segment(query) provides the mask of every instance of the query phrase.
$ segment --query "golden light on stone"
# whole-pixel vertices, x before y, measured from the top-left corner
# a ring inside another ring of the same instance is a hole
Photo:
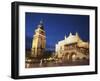
[[[46,39],[45,32],[43,26],[43,22],[41,20],[40,23],[35,31],[35,34],[33,35],[32,46],[32,50],[31,48],[32,52],[32,56],[35,57],[42,57],[45,50],[46,44]]]
[[[58,45],[57,43],[55,47],[57,48],[55,48],[56,54],[58,57],[59,58],[67,57],[65,58],[68,60],[74,60],[75,62],[75,59],[89,59],[89,43],[88,42],[84,42],[79,36],[77,32],[76,32],[75,36],[74,34],[73,36],[71,32],[67,38],[65,35],[65,39],[58,42]]]
[[[50,50],[46,50],[46,37],[45,33],[46,33],[44,29],[43,22],[44,21],[40,21],[40,22],[37,26],[37,30],[36,28],[33,35],[32,44],[31,52],[30,56],[27,56],[26,59],[26,63],[25,67],[27,68],[38,67],[44,67],[59,66],[66,66],[81,65],[89,65],[89,42],[86,42],[82,40],[77,32],[76,33],[74,36],[70,31],[68,38],[65,34],[64,39],[65,40],[62,40],[58,41],[55,45],[55,51],[50,52]]]

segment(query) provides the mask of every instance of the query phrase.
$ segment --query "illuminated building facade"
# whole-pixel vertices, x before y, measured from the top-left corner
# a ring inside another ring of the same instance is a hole
[[[89,59],[89,43],[88,42],[84,42],[79,36],[77,32],[75,35],[71,35],[73,34],[71,32],[67,38],[65,35],[65,39],[58,42],[58,44],[56,44],[55,48],[56,46],[55,50],[56,54],[58,57],[59,58],[67,60],[71,61],[69,60],[73,61],[81,59]]]
[[[32,52],[32,57],[36,57],[41,58],[43,55],[45,50],[46,44],[46,37],[44,29],[43,23],[44,22],[40,21],[39,26],[38,24],[36,31],[35,29],[35,34],[33,35],[32,46],[31,50]]]

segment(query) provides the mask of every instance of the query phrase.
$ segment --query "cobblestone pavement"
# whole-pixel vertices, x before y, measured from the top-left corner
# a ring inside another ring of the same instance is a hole
[[[76,66],[89,65],[89,60],[80,60],[76,61],[72,61],[74,62],[70,61],[65,62],[67,61],[63,62],[65,61],[61,62],[59,62],[53,61],[47,62],[33,63],[31,62],[25,63],[25,67],[28,68],[34,68],[47,67],[51,67],[64,66]]]

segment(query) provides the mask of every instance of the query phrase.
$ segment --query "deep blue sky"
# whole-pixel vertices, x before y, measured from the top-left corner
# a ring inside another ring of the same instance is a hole
[[[57,14],[41,13],[34,13],[26,12],[25,17],[26,34],[25,37],[26,35],[26,48],[31,48],[33,33],[34,35],[34,31],[37,27],[37,26],[42,18],[44,26],[44,27],[46,34],[46,47],[49,48],[53,48],[54,50],[55,45],[58,41],[63,40],[65,35],[68,36],[71,31],[73,35],[74,34],[77,32],[78,32],[80,37],[85,41],[89,41],[89,16],[83,15],[73,15],[69,14],[71,15],[65,14]]]

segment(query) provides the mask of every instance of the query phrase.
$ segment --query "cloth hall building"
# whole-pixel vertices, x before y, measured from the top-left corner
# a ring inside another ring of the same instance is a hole
[[[71,32],[67,38],[65,35],[65,39],[58,42],[58,44],[56,44],[55,48],[56,56],[57,54],[58,58],[62,58],[62,59],[74,61],[78,59],[78,60],[81,59],[89,59],[89,43],[88,42],[84,42],[79,36],[77,32],[75,35],[71,35],[73,34]]]

